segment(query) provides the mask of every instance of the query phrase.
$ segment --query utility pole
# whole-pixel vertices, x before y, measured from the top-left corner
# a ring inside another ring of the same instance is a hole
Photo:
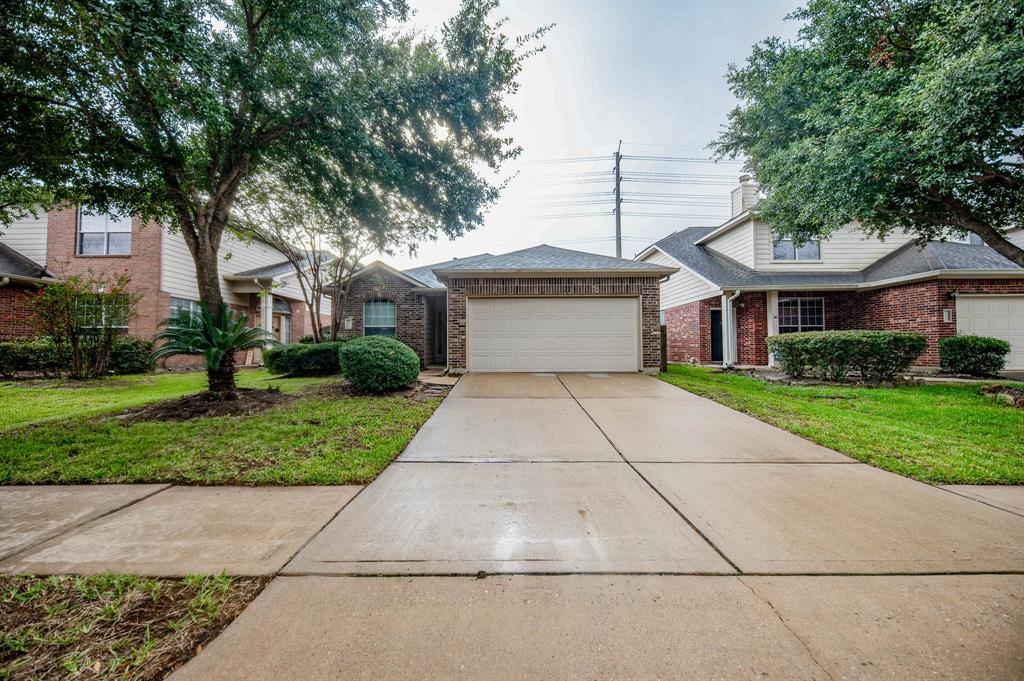
[[[617,150],[615,153],[615,166],[614,170],[615,180],[615,235],[616,257],[621,258],[622,254],[621,211],[621,170],[620,166],[621,156],[621,141],[620,139]]]

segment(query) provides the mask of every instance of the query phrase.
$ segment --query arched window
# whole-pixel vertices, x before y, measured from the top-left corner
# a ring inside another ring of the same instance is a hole
[[[394,336],[396,332],[396,304],[389,300],[372,300],[364,303],[363,310],[363,323],[364,335],[387,335]]]

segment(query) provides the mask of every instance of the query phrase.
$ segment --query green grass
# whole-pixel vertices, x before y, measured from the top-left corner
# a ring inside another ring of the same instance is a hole
[[[255,597],[266,582],[264,578],[190,577],[183,579],[158,579],[127,575],[41,577],[18,575],[0,577],[0,679],[64,679],[68,678],[159,679],[192,655],[195,648],[211,638]]]
[[[870,388],[773,385],[752,377],[718,372],[704,368],[670,365],[669,372],[659,375],[662,380],[716,401],[882,469],[934,483],[985,484],[1024,484],[1024,411],[979,394],[980,384],[950,384],[889,388]]]
[[[15,427],[82,416],[94,416],[179,397],[204,390],[206,383],[205,373],[199,371],[115,377],[94,381],[81,381],[53,380],[0,382],[0,432]],[[254,388],[277,386],[285,392],[326,380],[321,378],[274,378],[265,370],[242,370],[237,375],[238,386]]]

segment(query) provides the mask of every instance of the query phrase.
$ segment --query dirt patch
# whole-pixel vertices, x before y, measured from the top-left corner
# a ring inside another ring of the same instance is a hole
[[[342,379],[321,384],[304,392],[304,394],[327,399],[340,399],[357,397],[399,396],[424,401],[439,397],[444,397],[450,391],[451,386],[438,385],[419,382],[411,386],[380,395],[371,393],[364,393],[357,391],[347,380]]]
[[[177,399],[160,402],[119,414],[115,418],[130,424],[142,421],[184,421],[196,418],[230,416],[249,416],[288,403],[297,399],[295,395],[282,393],[277,387],[263,389],[239,388],[235,399],[225,399],[221,396],[206,392],[191,395]]]
[[[749,376],[776,385],[804,387],[861,387],[880,388],[918,385],[922,382],[912,378],[900,378],[896,381],[876,383],[862,381],[857,373],[851,374],[848,381],[842,383],[838,382],[825,380],[814,376],[806,376],[797,378],[791,377],[778,370],[769,368],[720,370],[723,373],[731,371],[737,374]]]
[[[1024,389],[1020,388],[1002,385],[988,385],[981,388],[981,393],[1012,406],[1019,408],[1024,408]]]
[[[123,575],[43,577],[21,575],[0,577],[0,626],[5,644],[0,651],[0,679],[123,679],[141,681],[161,679],[196,654],[252,601],[269,582],[269,578],[195,577],[183,579],[157,579]]]

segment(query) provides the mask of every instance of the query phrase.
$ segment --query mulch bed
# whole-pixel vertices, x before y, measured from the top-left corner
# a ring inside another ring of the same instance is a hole
[[[282,393],[279,389],[273,387],[264,389],[239,388],[237,392],[237,399],[224,399],[218,395],[206,392],[199,393],[172,400],[164,401],[124,412],[115,417],[129,424],[148,420],[169,421],[184,421],[196,418],[228,416],[249,416],[293,401],[298,398],[292,394]]]
[[[1024,408],[1024,389],[1002,385],[988,385],[981,388],[981,393],[992,397],[1013,406],[1020,408]]]
[[[164,579],[109,575],[91,577],[0,576],[0,628],[5,644],[0,650],[0,678],[16,680],[117,679],[144,681],[161,679],[195,655],[222,630],[262,591],[270,578],[210,578]]]

